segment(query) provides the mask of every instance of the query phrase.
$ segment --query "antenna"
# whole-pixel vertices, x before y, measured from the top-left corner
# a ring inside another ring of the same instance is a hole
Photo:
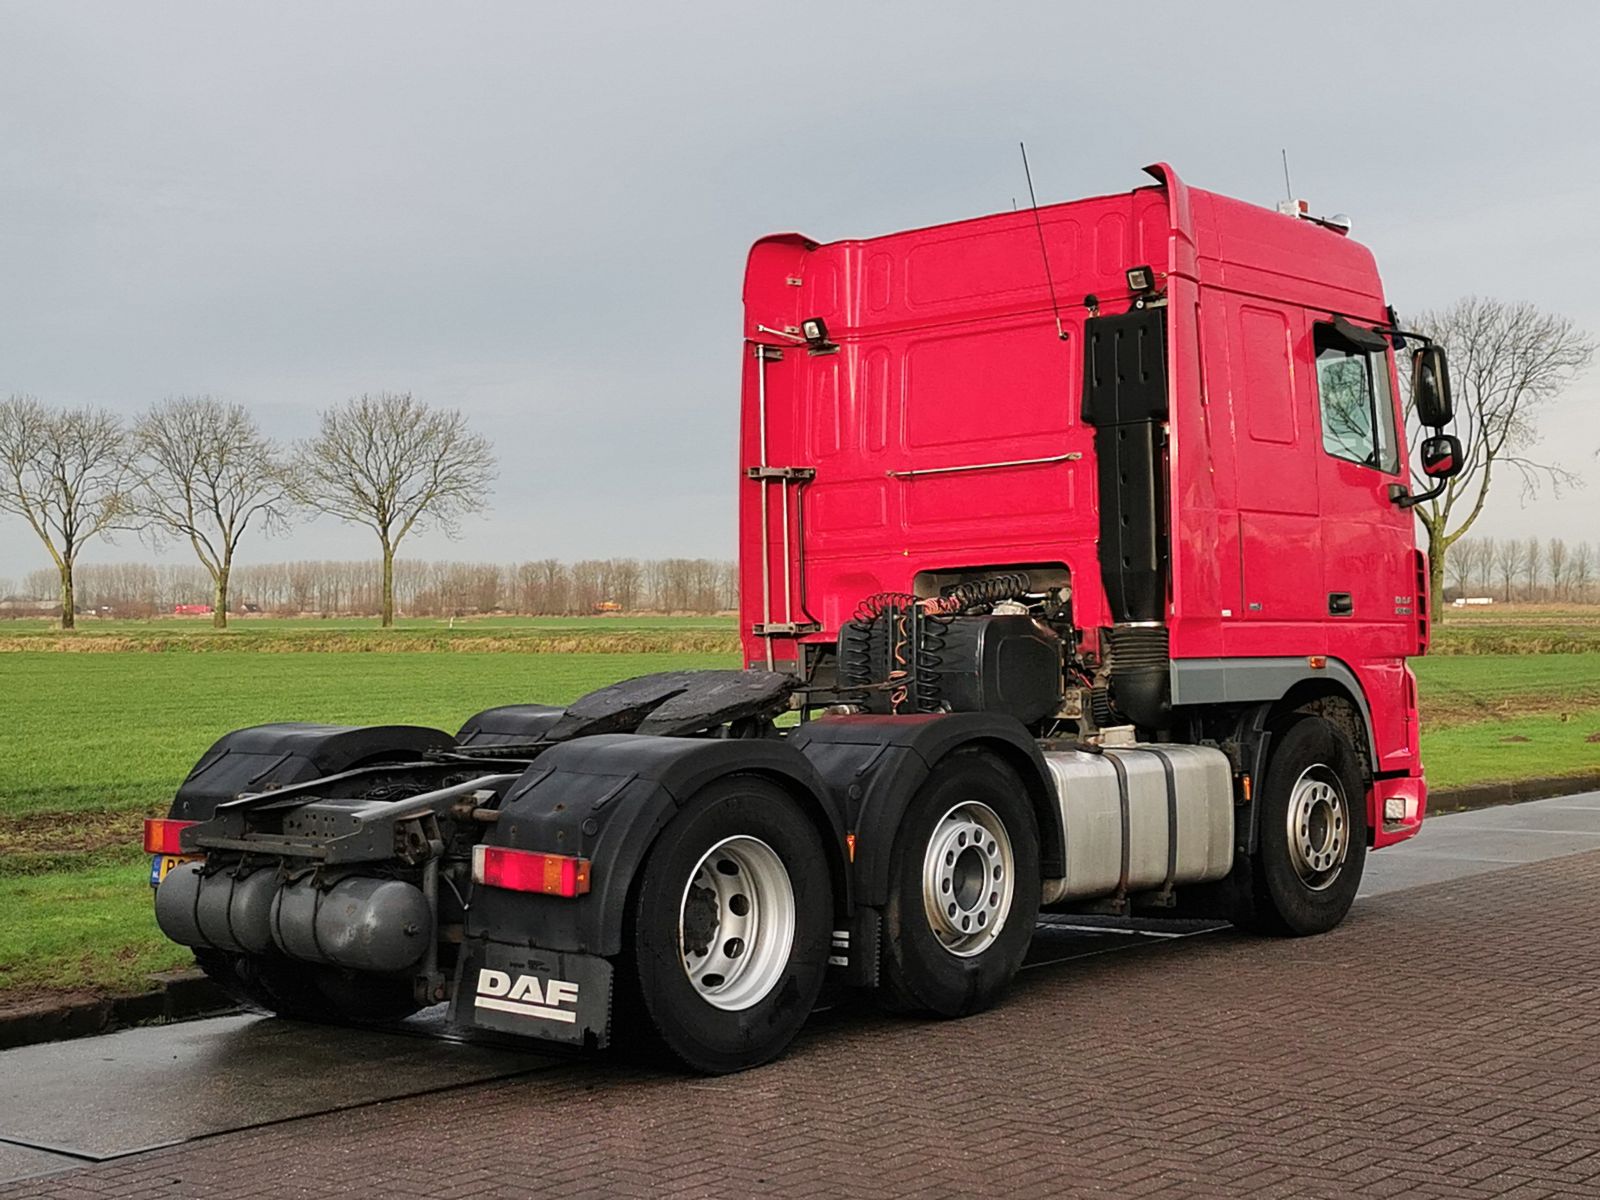
[[[1068,335],[1063,328],[1049,264],[1046,243],[1024,142],[1019,142],[1032,210],[1038,235],[1049,293],[1058,336],[1061,340],[1066,340]]]
[[[1282,159],[1283,169],[1286,191],[1286,199],[1292,202],[1295,199],[1290,181],[1290,175],[1286,149],[1282,147],[1280,151]]]

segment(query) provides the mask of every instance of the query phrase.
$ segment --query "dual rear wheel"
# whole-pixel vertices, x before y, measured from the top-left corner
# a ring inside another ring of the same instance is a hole
[[[830,867],[819,830],[781,786],[758,776],[730,776],[706,787],[670,822],[652,847],[630,900],[612,1027],[617,1040],[661,1052],[694,1070],[714,1074],[740,1070],[771,1060],[787,1046],[814,1008],[826,972],[834,907]]]
[[[1039,837],[1036,820],[1019,776],[999,759],[981,750],[960,750],[941,761],[913,799],[900,825],[890,862],[890,890],[884,916],[879,1002],[893,1010],[957,1018],[992,1006],[1020,966],[1031,939],[1040,902]]]
[[[818,828],[781,787],[756,776],[733,776],[709,786],[684,807],[653,845],[631,899],[612,1027],[617,1039],[659,1051],[695,1070],[716,1074],[760,1065],[783,1052],[817,1002],[826,970],[835,908],[828,857]],[[912,801],[892,847],[890,896],[885,915],[879,996],[891,1009],[954,1017],[977,1012],[993,1004],[1019,966],[1030,940],[1040,900],[1037,826],[1017,773],[989,754],[959,750],[940,763]]]

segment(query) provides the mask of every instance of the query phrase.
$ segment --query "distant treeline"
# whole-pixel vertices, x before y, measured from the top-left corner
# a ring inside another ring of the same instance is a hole
[[[1600,547],[1586,542],[1569,543],[1564,538],[1483,538],[1461,538],[1449,550],[1446,562],[1447,596],[1488,597],[1504,601],[1591,603],[1600,597]]]
[[[563,561],[550,559],[505,565],[479,562],[398,560],[395,565],[395,594],[401,613],[420,616],[468,615],[501,612],[536,615],[580,615],[609,611],[710,614],[737,607],[737,571],[734,562],[708,559],[622,559]],[[302,561],[235,565],[232,572],[232,611],[275,614],[367,615],[381,611],[381,564],[375,560],[355,561]],[[178,606],[211,604],[213,580],[198,564],[82,564],[76,573],[79,611],[137,618],[170,613]],[[29,572],[17,585],[0,578],[0,597],[12,598],[0,610],[3,616],[36,615],[20,600],[53,598],[58,582],[54,570]]]

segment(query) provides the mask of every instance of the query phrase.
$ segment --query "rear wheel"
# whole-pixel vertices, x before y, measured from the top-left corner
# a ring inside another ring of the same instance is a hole
[[[720,1074],[759,1065],[782,1052],[810,1015],[824,978],[832,924],[832,893],[828,861],[817,829],[786,791],[758,777],[736,776],[711,784],[682,809],[652,847],[631,901],[625,955],[618,965],[619,1019],[612,1022],[623,1039],[642,1034],[644,1043],[697,1071]]]
[[[1322,717],[1302,716],[1275,731],[1268,767],[1258,794],[1258,847],[1251,860],[1252,910],[1241,923],[1260,932],[1293,936],[1322,933],[1340,924],[1353,902],[1362,876],[1367,845],[1365,790],[1357,752],[1344,734]]]
[[[1031,939],[1040,901],[1037,823],[1019,776],[994,756],[980,751],[958,751],[940,762],[909,806],[891,856],[891,892],[886,909],[880,1001],[892,1009],[955,1017],[978,1012],[993,1004],[1018,969]]]

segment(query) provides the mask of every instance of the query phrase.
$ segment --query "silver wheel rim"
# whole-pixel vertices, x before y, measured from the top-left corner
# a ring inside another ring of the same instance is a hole
[[[1325,765],[1317,764],[1306,769],[1295,782],[1290,794],[1287,817],[1289,857],[1297,876],[1310,890],[1321,891],[1332,885],[1341,872],[1349,850],[1350,816],[1348,800],[1338,776]]]
[[[781,859],[771,847],[757,838],[741,835],[723,839],[706,852],[690,875],[680,903],[678,942],[682,967],[700,997],[719,1009],[737,1011],[756,1005],[775,988],[789,961],[796,925],[796,907],[791,879]]]
[[[927,844],[922,875],[924,905],[929,924],[944,949],[961,958],[980,954],[997,939],[1008,917],[1014,893],[1015,869],[1014,851],[1005,826],[991,807],[971,800],[955,806],[941,818]]]

